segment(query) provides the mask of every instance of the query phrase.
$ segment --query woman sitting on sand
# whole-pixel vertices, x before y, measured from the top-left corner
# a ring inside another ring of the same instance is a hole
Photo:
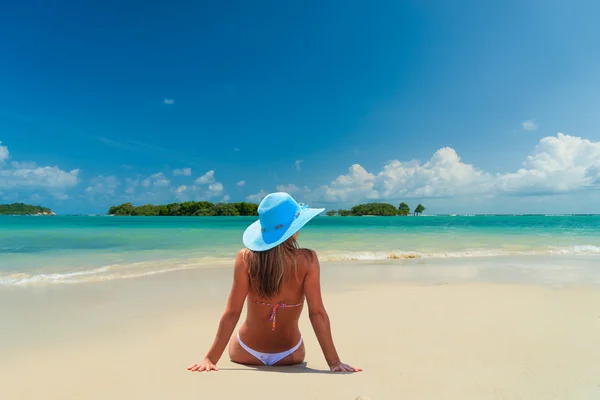
[[[307,301],[310,320],[328,365],[332,371],[357,372],[362,370],[342,363],[336,351],[331,334],[329,319],[321,297],[319,261],[314,251],[299,248],[297,242],[298,230],[324,209],[312,209],[297,203],[288,193],[272,193],[265,197],[258,207],[259,220],[248,227],[242,236],[246,248],[239,251],[235,260],[233,283],[224,314],[221,318],[214,342],[202,362],[188,367],[190,371],[218,371],[216,366],[230,338],[229,355],[233,362],[246,365],[257,365],[278,366],[298,364],[304,361],[305,350],[298,324],[305,296]],[[236,337],[231,337],[241,314],[244,302],[248,295],[247,320],[242,324]]]

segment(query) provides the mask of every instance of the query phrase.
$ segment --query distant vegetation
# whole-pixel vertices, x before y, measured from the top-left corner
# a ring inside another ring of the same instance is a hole
[[[258,204],[244,202],[234,203],[214,203],[203,201],[196,202],[191,201],[180,203],[173,203],[166,205],[152,205],[148,204],[139,206],[135,206],[130,203],[125,203],[118,206],[114,206],[109,209],[108,214],[120,216],[257,216]]]
[[[207,201],[190,201],[181,203],[173,203],[165,205],[152,205],[148,204],[144,205],[136,206],[130,203],[125,203],[118,206],[114,206],[109,209],[108,214],[120,216],[257,216],[258,205],[253,203],[244,202],[230,203],[219,203],[215,204]],[[394,205],[386,203],[369,203],[357,205],[348,210],[331,210],[326,212],[326,216],[394,216],[399,215],[404,216],[411,215],[410,207],[405,203],[401,202],[397,209]],[[412,214],[415,215],[421,214],[426,208],[420,204],[415,209]]]
[[[39,206],[29,205],[22,203],[16,203],[10,204],[0,205],[0,215],[24,215],[47,214],[53,215],[54,213],[48,208],[43,207]]]
[[[338,210],[331,210],[326,213],[327,216],[333,216],[337,215],[342,216],[394,216],[398,215],[403,216],[407,216],[411,214],[410,208],[408,204],[404,202],[401,202],[397,209],[394,205],[387,203],[371,203],[361,204],[353,207],[349,210],[340,209]],[[412,213],[414,215],[419,215],[426,209],[423,205],[419,204]]]

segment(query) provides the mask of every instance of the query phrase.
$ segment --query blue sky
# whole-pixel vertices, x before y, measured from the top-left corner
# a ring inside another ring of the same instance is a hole
[[[348,0],[324,2],[203,2],[113,1],[48,3],[43,1],[13,2],[2,7],[0,25],[0,202],[20,201],[45,205],[63,213],[104,212],[109,205],[132,201],[137,204],[203,199],[214,201],[259,200],[264,193],[284,189],[311,205],[339,208],[365,201],[424,203],[431,212],[600,212],[600,88],[599,4],[595,2],[506,1],[496,4],[474,1],[379,1],[367,3]]]

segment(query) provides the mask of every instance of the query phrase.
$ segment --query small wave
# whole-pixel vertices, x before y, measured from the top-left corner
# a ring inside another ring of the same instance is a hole
[[[414,259],[423,257],[420,253],[412,252],[349,252],[333,253],[323,252],[323,254],[318,257],[325,261],[342,261],[363,260],[367,261],[372,260],[401,259]]]
[[[554,249],[550,250],[551,254],[600,254],[600,246],[588,245],[578,245],[570,247],[559,249]]]
[[[0,286],[19,286],[84,283],[137,278],[177,271],[229,265],[233,262],[233,257],[203,257],[201,258],[177,259],[135,262],[136,263],[109,265],[98,267],[60,272],[43,271],[0,274]],[[406,251],[318,251],[319,258],[324,261],[370,261],[424,259],[457,258],[550,255],[560,256],[569,255],[600,255],[600,246],[590,245],[576,245],[571,247],[553,248],[542,248],[522,250],[498,249],[476,249],[465,251],[426,252]]]
[[[97,282],[124,279],[138,278],[142,277],[171,272],[198,268],[223,264],[224,259],[214,258],[207,258],[203,259],[182,259],[154,261],[148,261],[126,264],[109,265],[85,270],[67,271],[65,272],[13,273],[6,275],[0,274],[0,286],[22,286],[56,284],[70,284],[90,282]]]
[[[524,250],[490,249],[480,249],[464,251],[428,252],[406,252],[402,251],[384,252],[324,252],[320,258],[326,261],[344,261],[361,260],[370,261],[396,259],[400,260],[405,259],[454,258],[489,257],[516,256],[541,255],[600,255],[600,247],[592,245],[578,245],[576,246],[561,248],[543,248]]]

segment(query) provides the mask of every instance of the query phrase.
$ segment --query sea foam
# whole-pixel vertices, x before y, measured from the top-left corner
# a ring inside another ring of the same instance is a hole
[[[57,272],[47,271],[9,273],[0,273],[0,286],[23,286],[85,283],[137,278],[177,271],[204,268],[230,266],[234,258],[233,257],[209,257],[143,261],[123,264],[116,264],[84,269],[75,269]],[[523,250],[491,249],[475,249],[468,251],[417,252],[396,250],[392,251],[323,251],[318,253],[319,259],[323,261],[371,261],[394,260],[428,259],[525,256],[546,255],[560,256],[577,255],[600,255],[600,246],[590,245],[577,245],[568,247],[553,247]]]

